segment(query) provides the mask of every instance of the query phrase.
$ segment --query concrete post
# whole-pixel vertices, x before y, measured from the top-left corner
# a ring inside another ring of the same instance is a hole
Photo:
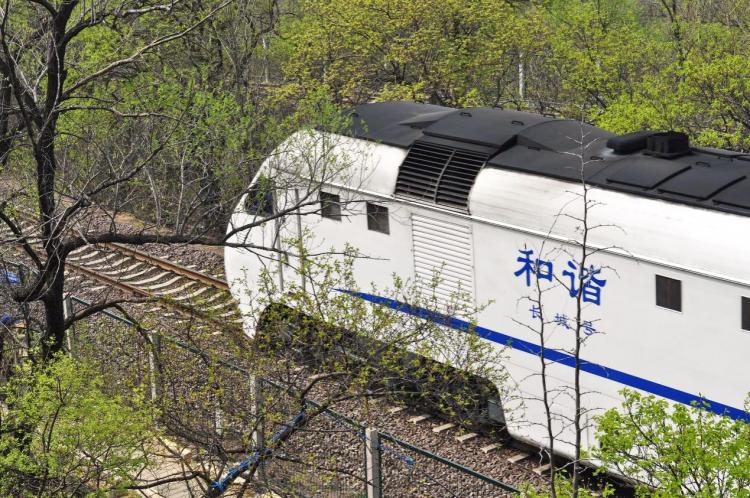
[[[253,432],[251,440],[254,448],[259,449],[265,446],[265,440],[263,398],[264,397],[262,383],[262,379],[257,376],[252,376],[251,381],[251,387],[252,403],[251,407],[255,428]],[[261,479],[265,479],[265,474],[263,465],[261,465],[255,475]]]
[[[379,433],[373,428],[365,428],[365,433],[366,469],[367,491],[367,498],[382,498],[381,479],[381,459],[380,440]]]
[[[151,346],[148,351],[148,358],[150,379],[151,397],[152,401],[156,402],[159,394],[157,359],[156,355],[160,351],[161,339],[159,332],[149,331],[148,334],[151,341]]]
[[[73,323],[66,332],[66,346],[69,353],[71,357],[75,357],[76,337],[75,326]],[[71,317],[74,313],[73,304],[72,300],[70,296],[65,296],[63,303],[63,309],[64,319],[66,320]]]

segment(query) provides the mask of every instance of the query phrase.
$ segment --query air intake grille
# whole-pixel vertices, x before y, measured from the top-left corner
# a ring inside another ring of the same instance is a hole
[[[413,145],[400,168],[396,186],[396,193],[411,196],[445,205],[466,208],[468,204],[468,195],[476,177],[488,158],[487,154],[420,141],[416,141]]]

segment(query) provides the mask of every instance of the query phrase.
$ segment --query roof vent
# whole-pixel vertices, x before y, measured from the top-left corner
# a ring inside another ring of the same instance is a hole
[[[411,148],[400,168],[396,185],[396,193],[431,201],[436,203],[464,209],[468,207],[468,199],[469,193],[478,174],[488,158],[488,154],[426,142],[417,140]]]
[[[647,137],[647,143],[644,152],[646,154],[662,158],[674,158],[690,153],[689,141],[688,136],[684,133],[672,131],[664,132],[654,133]]]
[[[614,136],[608,139],[605,145],[619,154],[627,154],[639,151],[645,149],[647,144],[647,138],[655,132],[649,131],[638,131],[618,136]]]

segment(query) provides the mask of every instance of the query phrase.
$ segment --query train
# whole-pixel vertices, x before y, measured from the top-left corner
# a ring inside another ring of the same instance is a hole
[[[242,310],[247,312],[245,331],[253,335],[255,325],[247,291],[264,267],[284,279],[283,233],[312,233],[319,248],[341,248],[349,244],[371,257],[357,262],[355,276],[361,289],[387,287],[392,275],[428,279],[439,269],[443,277],[434,291],[446,298],[459,290],[483,307],[472,330],[489,343],[508,351],[503,365],[519,402],[506,422],[508,434],[517,440],[544,447],[549,445],[539,358],[545,356],[547,392],[570,391],[576,369],[580,372],[584,448],[597,444],[593,416],[621,405],[624,387],[686,405],[700,403],[711,411],[737,419],[750,420],[745,404],[750,377],[750,250],[750,161],[747,154],[692,146],[687,135],[673,131],[640,131],[619,136],[581,121],[497,108],[453,108],[413,102],[380,102],[358,105],[348,111],[346,124],[335,130],[309,130],[292,135],[266,160],[231,217],[225,260],[227,278]],[[282,171],[302,178],[295,188],[265,194],[265,202],[257,203],[258,183]],[[368,302],[430,319],[431,314],[401,305],[394,297],[359,291],[352,294]],[[559,424],[575,412],[575,398],[567,395],[548,398]],[[303,197],[307,215],[292,211],[250,230],[236,230],[269,213],[282,211]],[[562,428],[557,449],[563,457],[575,455],[570,428]],[[445,325],[462,334],[467,324],[457,316]],[[576,334],[582,339],[578,357],[574,354]],[[335,161],[348,162],[346,168],[334,168]]]

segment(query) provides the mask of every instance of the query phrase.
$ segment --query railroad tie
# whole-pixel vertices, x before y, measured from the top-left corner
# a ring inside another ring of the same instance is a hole
[[[105,270],[110,270],[130,261],[130,258],[125,257],[115,261],[108,261],[106,265],[96,266],[98,267],[92,267],[91,269],[102,273],[106,273]]]
[[[76,255],[72,257],[70,256],[69,255],[67,259],[71,261],[72,262],[82,262],[93,258],[100,254],[102,251],[97,250],[93,250],[89,253],[87,253],[81,256]]]
[[[183,279],[183,276],[176,276],[164,282],[144,287],[144,290],[153,291],[168,287],[179,281]]]
[[[534,468],[533,472],[539,475],[541,475],[546,472],[551,468],[551,464],[547,463]]]
[[[137,268],[141,268],[137,272],[133,273],[128,272],[120,277],[120,280],[126,281],[133,280],[142,276],[148,274],[153,271],[153,268],[147,265],[138,263],[141,265]]]
[[[502,447],[502,445],[498,443],[493,443],[488,445],[481,448],[481,451],[486,454],[501,447]]]
[[[101,265],[105,263],[112,263],[109,261],[117,256],[116,254],[110,253],[99,259],[92,261],[86,261],[86,265],[90,267],[96,265]],[[100,266],[96,268],[93,269],[99,269],[102,267]]]
[[[456,425],[452,423],[446,423],[432,428],[433,433],[440,433],[453,428],[457,426]]]
[[[455,436],[455,439],[460,442],[463,443],[478,436],[478,434],[476,433],[471,432],[464,434]]]
[[[121,266],[112,271],[108,272],[101,272],[107,276],[114,277],[124,275],[128,276],[130,278],[134,278],[136,275],[126,275],[132,271],[145,265],[139,262],[137,262],[126,267]],[[139,275],[149,271],[149,267],[144,270],[140,271]]]
[[[171,295],[176,294],[183,291],[191,286],[196,284],[197,283],[193,281],[189,281],[184,284],[176,288],[166,290],[161,293],[162,295],[167,296]]]
[[[184,296],[177,296],[172,300],[177,301],[182,301],[192,299],[208,291],[209,287],[201,287],[192,293]]]
[[[531,456],[527,453],[518,453],[514,455],[513,455],[506,460],[510,463],[517,463]]]
[[[413,424],[416,424],[423,421],[428,420],[432,416],[425,414],[421,415],[420,415],[410,418],[408,421]]]
[[[224,301],[218,304],[204,309],[204,311],[214,311],[218,310],[222,308],[233,307],[230,309],[234,310],[234,307],[235,303],[231,301]]]
[[[132,286],[139,287],[155,282],[169,276],[169,273],[162,271],[155,275],[149,277],[142,280],[133,282],[128,278],[122,280],[128,281],[128,284]]]

